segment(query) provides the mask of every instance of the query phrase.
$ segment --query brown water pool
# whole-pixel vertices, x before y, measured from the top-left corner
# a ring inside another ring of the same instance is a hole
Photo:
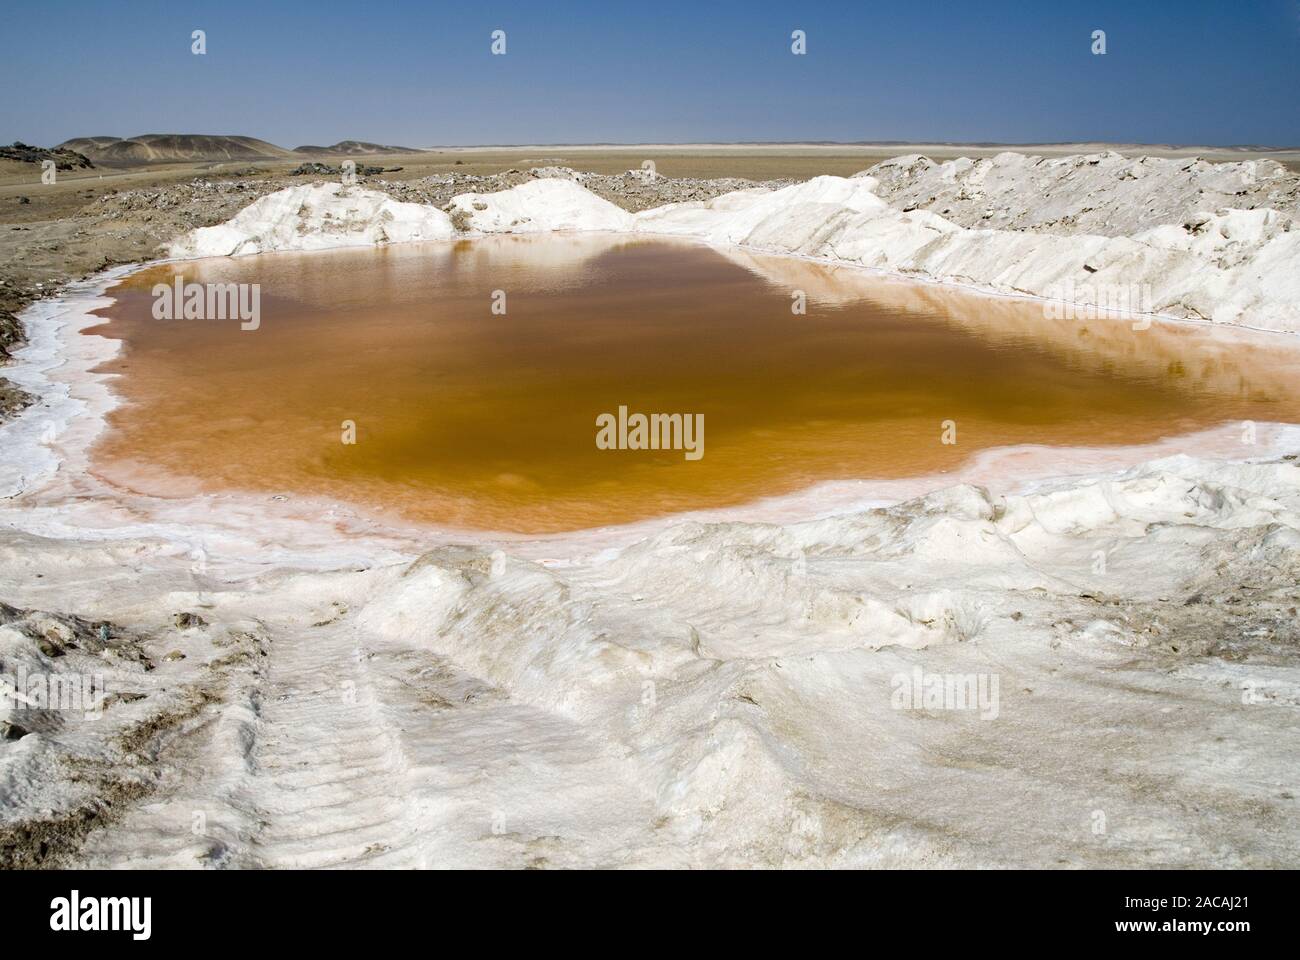
[[[572,234],[209,260],[150,268],[112,288],[116,301],[90,333],[122,340],[122,353],[106,366],[123,401],[94,452],[94,470],[116,483],[154,495],[228,490],[337,498],[409,521],[497,531],[550,532],[623,522],[690,509],[734,505],[836,479],[904,477],[952,470],[982,449],[1017,444],[1087,446],[1143,443],[1237,420],[1300,422],[1300,370],[1295,349],[1191,327],[1160,326],[1135,331],[1127,320],[1045,320],[1042,305],[871,278],[859,272],[655,239]],[[237,319],[154,319],[152,288],[179,275],[189,282],[259,284],[259,326],[243,331]],[[692,460],[683,449],[601,449],[597,417],[626,413],[703,415],[703,456]],[[791,312],[796,290],[807,297],[806,314]]]

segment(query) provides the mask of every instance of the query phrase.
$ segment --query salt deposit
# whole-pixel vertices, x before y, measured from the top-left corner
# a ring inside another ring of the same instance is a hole
[[[395,202],[378,192],[330,185],[295,187],[260,199],[225,225],[193,231],[170,246],[175,258],[449,237],[459,229],[473,233],[597,230],[667,234],[760,251],[851,264],[898,275],[1109,308],[1116,304],[1115,291],[1141,290],[1137,313],[1289,332],[1300,332],[1300,230],[1295,229],[1298,179],[1270,160],[1218,165],[1113,154],[1045,160],[1006,152],[993,159],[935,164],[921,157],[899,158],[851,179],[825,176],[771,192],[758,187],[726,194],[709,201],[671,204],[631,215],[569,179],[540,178],[494,194],[462,194],[450,203],[451,217],[430,207]]]
[[[441,211],[423,205],[396,201],[381,193],[343,185],[318,183],[291,187],[256,200],[225,224],[198,229],[172,243],[169,254],[178,258],[205,256],[235,256],[282,250],[315,250],[339,247],[428,240],[449,239],[454,233],[449,217]]]
[[[508,232],[529,233],[568,230],[597,230],[620,231],[631,230],[634,221],[631,214],[600,198],[578,184],[566,179],[539,179],[522,184],[509,190],[491,194],[467,193],[454,198],[450,204],[452,215],[469,230],[482,233]]]
[[[71,604],[131,629],[157,667],[144,675],[116,668],[111,683],[140,697],[95,722],[28,736],[6,748],[3,764],[9,821],[68,804],[56,774],[63,755],[89,756],[116,779],[133,775],[111,736],[159,710],[182,715],[180,733],[149,748],[159,785],[147,804],[90,836],[78,859],[97,866],[695,866],[748,864],[862,866],[1281,866],[1293,861],[1300,833],[1291,814],[1300,749],[1290,732],[1297,706],[1295,584],[1300,574],[1300,470],[1294,461],[1231,465],[1174,458],[1120,474],[1052,484],[1009,497],[961,486],[888,508],[792,524],[678,523],[640,542],[547,565],[520,559],[493,545],[438,545],[412,560],[322,573],[275,571],[232,581],[216,556],[199,572],[186,555],[151,542],[80,543],[7,535],[0,556],[14,601],[39,609]],[[997,679],[995,712],[957,701],[898,705],[897,690],[920,670],[922,677]],[[177,633],[170,621],[176,610],[196,610],[208,625]],[[34,568],[61,572],[47,584],[20,574]],[[1,631],[6,645],[29,645],[23,633]],[[33,652],[33,666],[59,669]]]

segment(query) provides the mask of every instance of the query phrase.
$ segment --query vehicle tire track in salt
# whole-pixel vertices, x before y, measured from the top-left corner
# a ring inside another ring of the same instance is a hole
[[[191,868],[289,867],[293,868],[623,865],[646,857],[645,837],[655,817],[651,778],[618,746],[574,719],[522,703],[413,642],[394,644],[364,633],[346,620],[308,630],[277,632],[257,670],[227,678],[228,690],[205,721],[168,749],[168,789],[129,818],[101,833],[82,852],[86,865]]]
[[[261,647],[262,655],[216,679],[225,687],[204,718],[160,756],[159,775],[165,786],[152,801],[88,840],[79,859],[85,866],[193,868],[268,867],[329,867],[364,863],[377,852],[399,847],[408,828],[405,767],[397,737],[387,725],[370,687],[354,631],[345,625],[328,625],[302,633],[275,634]]]
[[[415,830],[409,816],[411,791],[407,779],[408,767],[397,732],[391,728],[376,697],[356,631],[347,625],[331,625],[278,648],[268,688],[256,754],[256,772],[248,784],[248,798],[262,825],[250,844],[249,856],[257,866],[302,868],[365,865],[378,854],[402,848]]]
[[[639,770],[635,760],[595,730],[569,717],[512,700],[505,691],[469,674],[412,640],[395,645],[344,624],[278,651],[250,793],[265,824],[254,839],[252,857],[258,866],[317,867],[532,867],[627,863],[637,858],[656,815],[651,777]]]

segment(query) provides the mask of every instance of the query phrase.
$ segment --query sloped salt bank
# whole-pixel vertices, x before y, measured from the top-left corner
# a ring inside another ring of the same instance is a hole
[[[886,160],[861,173],[876,182],[876,194],[899,211],[927,210],[963,227],[1116,237],[1135,234],[1162,225],[1181,226],[1186,218],[1227,209],[1249,210],[1270,209],[1293,219],[1300,213],[1300,176],[1273,160],[1213,163],[1200,159],[1142,156],[1128,158],[1113,152],[1052,158],[1007,151],[987,159],[960,158],[941,163],[916,154]]]
[[[1300,332],[1300,232],[1295,222],[1300,180],[1271,160],[1218,165],[1147,157],[1127,160],[1115,154],[1045,160],[1004,153],[995,159],[934,165],[922,158],[899,158],[853,178],[821,177],[775,191],[744,189],[704,202],[672,204],[634,214],[632,229],[757,250],[859,265],[895,274],[969,285],[996,292],[1035,296],[1110,309],[1121,303],[1137,306],[1136,312],[1288,332]],[[569,181],[540,180],[498,193],[457,198],[452,205],[469,215],[467,226],[479,232],[530,232],[542,229],[626,229],[628,215]],[[953,209],[935,182],[981,208],[965,227],[932,211]],[[987,210],[1003,211],[1004,216],[985,219]],[[902,188],[915,175],[921,186]],[[1238,210],[1231,201],[1252,205]]]
[[[1116,475],[1058,482],[1009,496],[963,485],[891,507],[796,524],[680,523],[635,544],[546,566],[486,546],[443,544],[400,564],[229,580],[215,561],[198,576],[173,552],[33,539],[0,543],[0,568],[8,580],[23,564],[64,565],[62,586],[20,577],[23,606],[46,604],[75,582],[81,607],[143,637],[160,636],[175,609],[197,609],[208,624],[186,634],[184,662],[161,662],[145,690],[184,689],[201,707],[154,758],[158,787],[148,803],[89,836],[76,861],[97,866],[1291,866],[1300,855],[1300,820],[1295,815],[1300,746],[1292,732],[1300,702],[1296,584],[1300,574],[1300,469],[1294,461],[1219,465],[1178,457]],[[51,791],[23,778],[50,775],[59,749],[86,752],[81,728],[31,735],[0,751],[15,796],[50,806]],[[997,698],[968,709],[900,702],[898,694],[915,675],[997,678]]]
[[[168,255],[175,258],[245,255],[282,250],[302,251],[388,243],[449,239],[455,232],[446,213],[421,204],[398,202],[380,192],[338,184],[318,183],[291,187],[258,199],[225,224],[197,229],[169,244]]]
[[[892,274],[1111,309],[1286,332],[1300,332],[1300,229],[1296,229],[1297,179],[1270,160],[1222,165],[1108,155],[1050,160],[1003,153],[994,159],[936,165],[922,158],[900,158],[872,169],[883,176],[821,177],[778,190],[745,189],[704,202],[678,203],[630,214],[568,179],[542,178],[496,193],[459,195],[443,211],[393,201],[377,191],[326,185],[296,187],[258,200],[225,225],[195,230],[170,246],[172,257],[214,256],[274,250],[447,238],[460,232],[523,233],[586,230],[664,234],[761,251],[861,266]],[[1252,205],[1249,209],[1218,205],[1222,199]],[[958,222],[934,212],[947,209]]]
[[[897,211],[879,198],[873,176],[849,179],[822,177],[771,193],[744,191],[702,203],[673,205],[637,214],[637,230],[739,245],[750,249],[859,265],[902,275],[970,285],[996,292],[1031,295],[1109,308],[1117,302],[1115,291],[1139,291],[1127,301],[1142,306],[1139,312],[1289,332],[1300,332],[1300,234],[1290,217],[1272,210],[1228,211],[1190,218],[1184,225],[1157,227],[1127,238],[1080,234],[1066,236],[990,229],[965,229],[927,210]]]

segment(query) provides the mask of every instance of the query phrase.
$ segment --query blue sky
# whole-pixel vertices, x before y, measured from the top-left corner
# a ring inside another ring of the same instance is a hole
[[[1126,2],[858,0],[842,3],[613,0],[597,3],[394,2],[367,4],[342,0],[27,2],[7,2],[0,37],[0,140],[52,144],[74,136],[170,132],[247,134],[287,146],[355,138],[413,146],[498,143],[663,142],[770,140],[1129,141],[1159,143],[1300,145],[1300,0],[1130,0]],[[207,55],[192,56],[190,33],[198,27],[207,33]],[[507,55],[491,56],[490,33],[506,30]],[[806,30],[808,53],[791,55],[790,32]],[[1090,54],[1092,30],[1106,30],[1107,55]]]

